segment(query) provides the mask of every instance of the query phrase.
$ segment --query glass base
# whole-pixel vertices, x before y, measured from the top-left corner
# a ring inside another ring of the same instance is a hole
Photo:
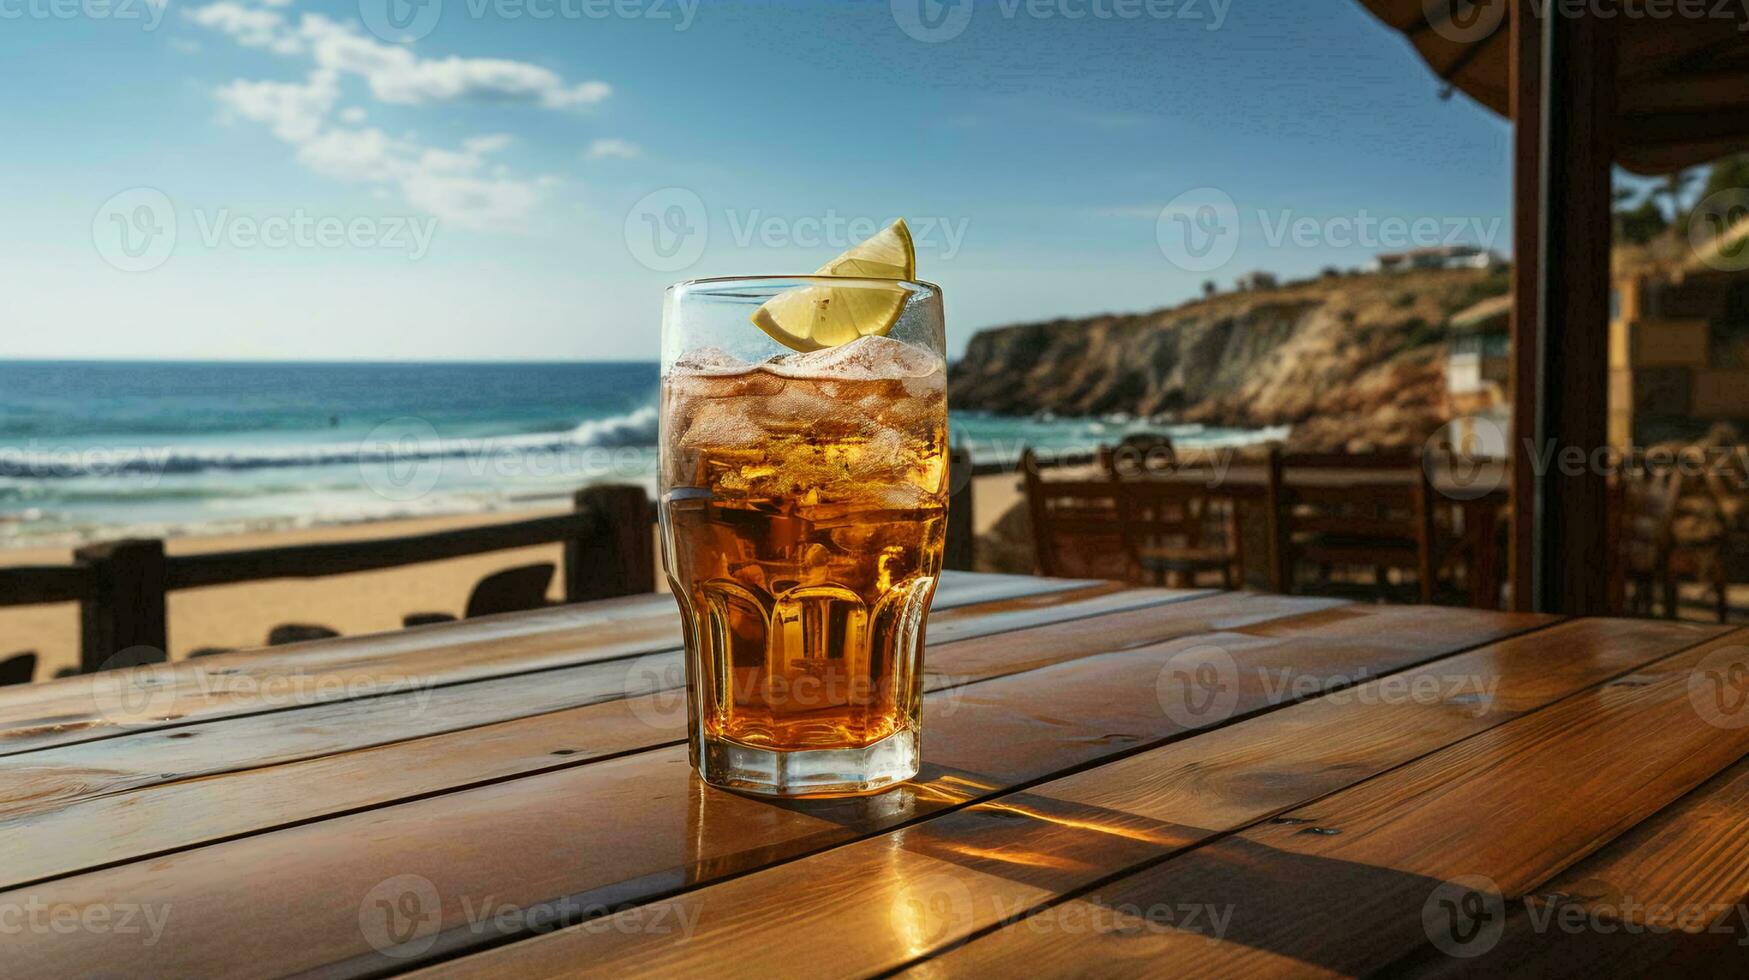
[[[886,791],[916,776],[920,765],[918,732],[906,729],[867,747],[779,752],[705,736],[698,758],[700,776],[709,784],[734,791],[780,797],[834,797],[868,795]]]

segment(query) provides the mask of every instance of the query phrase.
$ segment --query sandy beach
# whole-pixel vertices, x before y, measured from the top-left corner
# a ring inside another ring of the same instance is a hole
[[[169,599],[170,658],[183,659],[193,650],[207,647],[248,648],[264,645],[269,629],[285,623],[319,624],[348,635],[398,630],[405,615],[417,612],[461,613],[474,584],[493,571],[536,562],[562,563],[561,546],[556,544],[392,569],[306,580],[286,579],[174,592]],[[286,532],[172,539],[166,545],[171,555],[418,534],[541,516],[559,511],[530,510],[345,525]],[[37,680],[52,678],[57,670],[78,666],[79,624],[76,604],[0,608],[0,659],[25,650],[38,652]],[[1020,497],[1015,476],[980,477],[973,493],[977,533],[983,534]],[[71,548],[0,550],[0,566],[65,564],[71,561]],[[556,575],[551,598],[560,599],[562,584]]]

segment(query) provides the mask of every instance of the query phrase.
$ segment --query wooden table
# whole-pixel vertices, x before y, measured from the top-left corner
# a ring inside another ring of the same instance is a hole
[[[378,976],[416,969],[447,978],[629,973],[842,976],[1355,974],[1638,973],[1652,968],[1741,969],[1749,879],[1749,634],[1693,623],[1557,619],[1459,609],[1361,606],[1320,599],[1160,590],[1016,577],[947,575],[930,622],[924,770],[915,783],[873,799],[779,803],[703,788],[689,770],[682,732],[677,619],[667,596],[648,596],[70,679],[0,693],[0,976]]]

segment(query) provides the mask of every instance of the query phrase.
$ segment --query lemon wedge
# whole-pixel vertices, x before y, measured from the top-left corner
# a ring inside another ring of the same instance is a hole
[[[817,285],[788,290],[767,301],[752,316],[752,321],[777,341],[798,352],[809,352],[838,346],[863,336],[888,334],[908,300],[908,291],[900,287],[860,283],[846,286]],[[817,270],[813,275],[867,279],[915,279],[915,258],[912,237],[902,218],[855,246]]]

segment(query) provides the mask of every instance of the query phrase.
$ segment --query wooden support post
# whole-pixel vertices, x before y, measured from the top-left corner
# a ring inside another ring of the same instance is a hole
[[[624,485],[590,486],[576,493],[574,501],[577,512],[591,516],[590,532],[565,544],[565,593],[568,603],[653,592],[655,587],[652,510],[647,494],[641,487]]]
[[[88,672],[167,661],[166,563],[163,541],[131,539],[83,546],[75,551],[75,561],[89,570],[92,582],[92,593],[81,602],[81,671]]]
[[[950,496],[947,515],[946,544],[943,567],[950,570],[973,571],[974,565],[973,463],[968,449],[961,448],[953,451],[949,458],[949,478]]]
[[[1513,0],[1510,29],[1510,109],[1513,126],[1513,156],[1514,244],[1512,258],[1511,371],[1512,422],[1508,446],[1511,513],[1509,551],[1510,608],[1524,613],[1533,610],[1535,603],[1533,582],[1536,520],[1535,441],[1539,384],[1537,317],[1540,249],[1541,114],[1543,29],[1537,12],[1542,5],[1536,0]]]
[[[1553,464],[1533,474],[1536,488],[1535,551],[1531,574],[1535,608],[1577,616],[1606,613],[1608,607],[1607,474],[1591,463],[1608,444],[1608,335],[1612,233],[1612,175],[1617,99],[1617,18],[1550,10],[1543,19],[1540,215],[1536,451]],[[1583,462],[1573,463],[1575,449],[1583,453]]]
[[[1268,543],[1267,555],[1271,591],[1286,595],[1292,586],[1292,571],[1289,547],[1285,537],[1285,524],[1282,513],[1284,493],[1283,464],[1280,447],[1271,447],[1268,455],[1265,500],[1265,524]]]

